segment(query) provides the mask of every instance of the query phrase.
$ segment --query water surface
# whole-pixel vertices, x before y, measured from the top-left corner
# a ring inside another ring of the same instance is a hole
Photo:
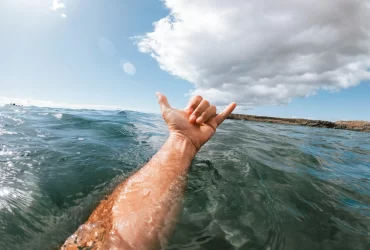
[[[169,245],[168,250],[208,249],[212,250],[255,249],[370,249],[370,134],[357,132],[239,121],[226,121],[211,140],[201,151],[193,162],[182,215]],[[146,163],[166,139],[167,130],[159,115],[125,111],[109,111],[73,110],[19,107],[0,107],[0,249],[56,249],[80,224],[85,221],[104,195],[108,194],[117,184]]]

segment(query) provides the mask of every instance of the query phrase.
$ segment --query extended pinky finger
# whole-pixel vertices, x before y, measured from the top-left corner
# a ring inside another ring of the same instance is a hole
[[[215,117],[215,119],[218,127],[229,115],[230,115],[235,108],[236,107],[236,103],[234,102],[230,104],[225,108],[226,109]]]

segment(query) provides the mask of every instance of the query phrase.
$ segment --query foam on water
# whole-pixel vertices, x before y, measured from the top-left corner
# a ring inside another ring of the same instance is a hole
[[[62,119],[63,115],[64,114],[55,114],[54,117],[55,117],[59,120]],[[46,112],[46,114],[47,114],[47,113]]]

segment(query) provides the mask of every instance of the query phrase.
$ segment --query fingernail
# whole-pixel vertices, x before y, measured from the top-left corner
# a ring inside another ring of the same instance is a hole
[[[197,121],[196,120],[196,116],[195,115],[191,115],[189,119],[190,121],[191,122]]]
[[[203,117],[199,117],[196,121],[197,123],[201,124],[203,121]]]

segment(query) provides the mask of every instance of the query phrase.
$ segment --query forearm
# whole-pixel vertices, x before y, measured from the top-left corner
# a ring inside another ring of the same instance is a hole
[[[80,234],[80,245],[89,245],[93,244],[97,249],[104,249],[110,246],[115,246],[121,249],[160,249],[165,245],[169,235],[174,227],[177,216],[180,210],[182,198],[186,185],[187,174],[192,160],[196,153],[195,147],[185,139],[175,135],[171,135],[156,155],[141,169],[117,187],[109,198],[101,203],[90,217],[87,223],[79,228],[75,235],[77,238]],[[81,239],[95,234],[101,236],[86,240]],[[91,229],[91,225],[94,225],[94,233]]]
[[[210,106],[208,101],[199,96],[195,96],[189,103],[185,110],[172,109],[165,96],[157,92],[158,101],[160,105],[162,115],[168,126],[171,135],[159,152],[155,155],[149,163],[131,177],[117,187],[107,200],[102,201],[86,223],[79,228],[66,242],[62,249],[78,249],[82,247],[88,247],[92,249],[127,249],[143,250],[164,248],[174,225],[180,208],[186,184],[186,178],[192,160],[197,152],[213,135],[218,127],[235,108],[236,104],[232,103],[226,107],[224,111],[216,115],[216,106]]]

